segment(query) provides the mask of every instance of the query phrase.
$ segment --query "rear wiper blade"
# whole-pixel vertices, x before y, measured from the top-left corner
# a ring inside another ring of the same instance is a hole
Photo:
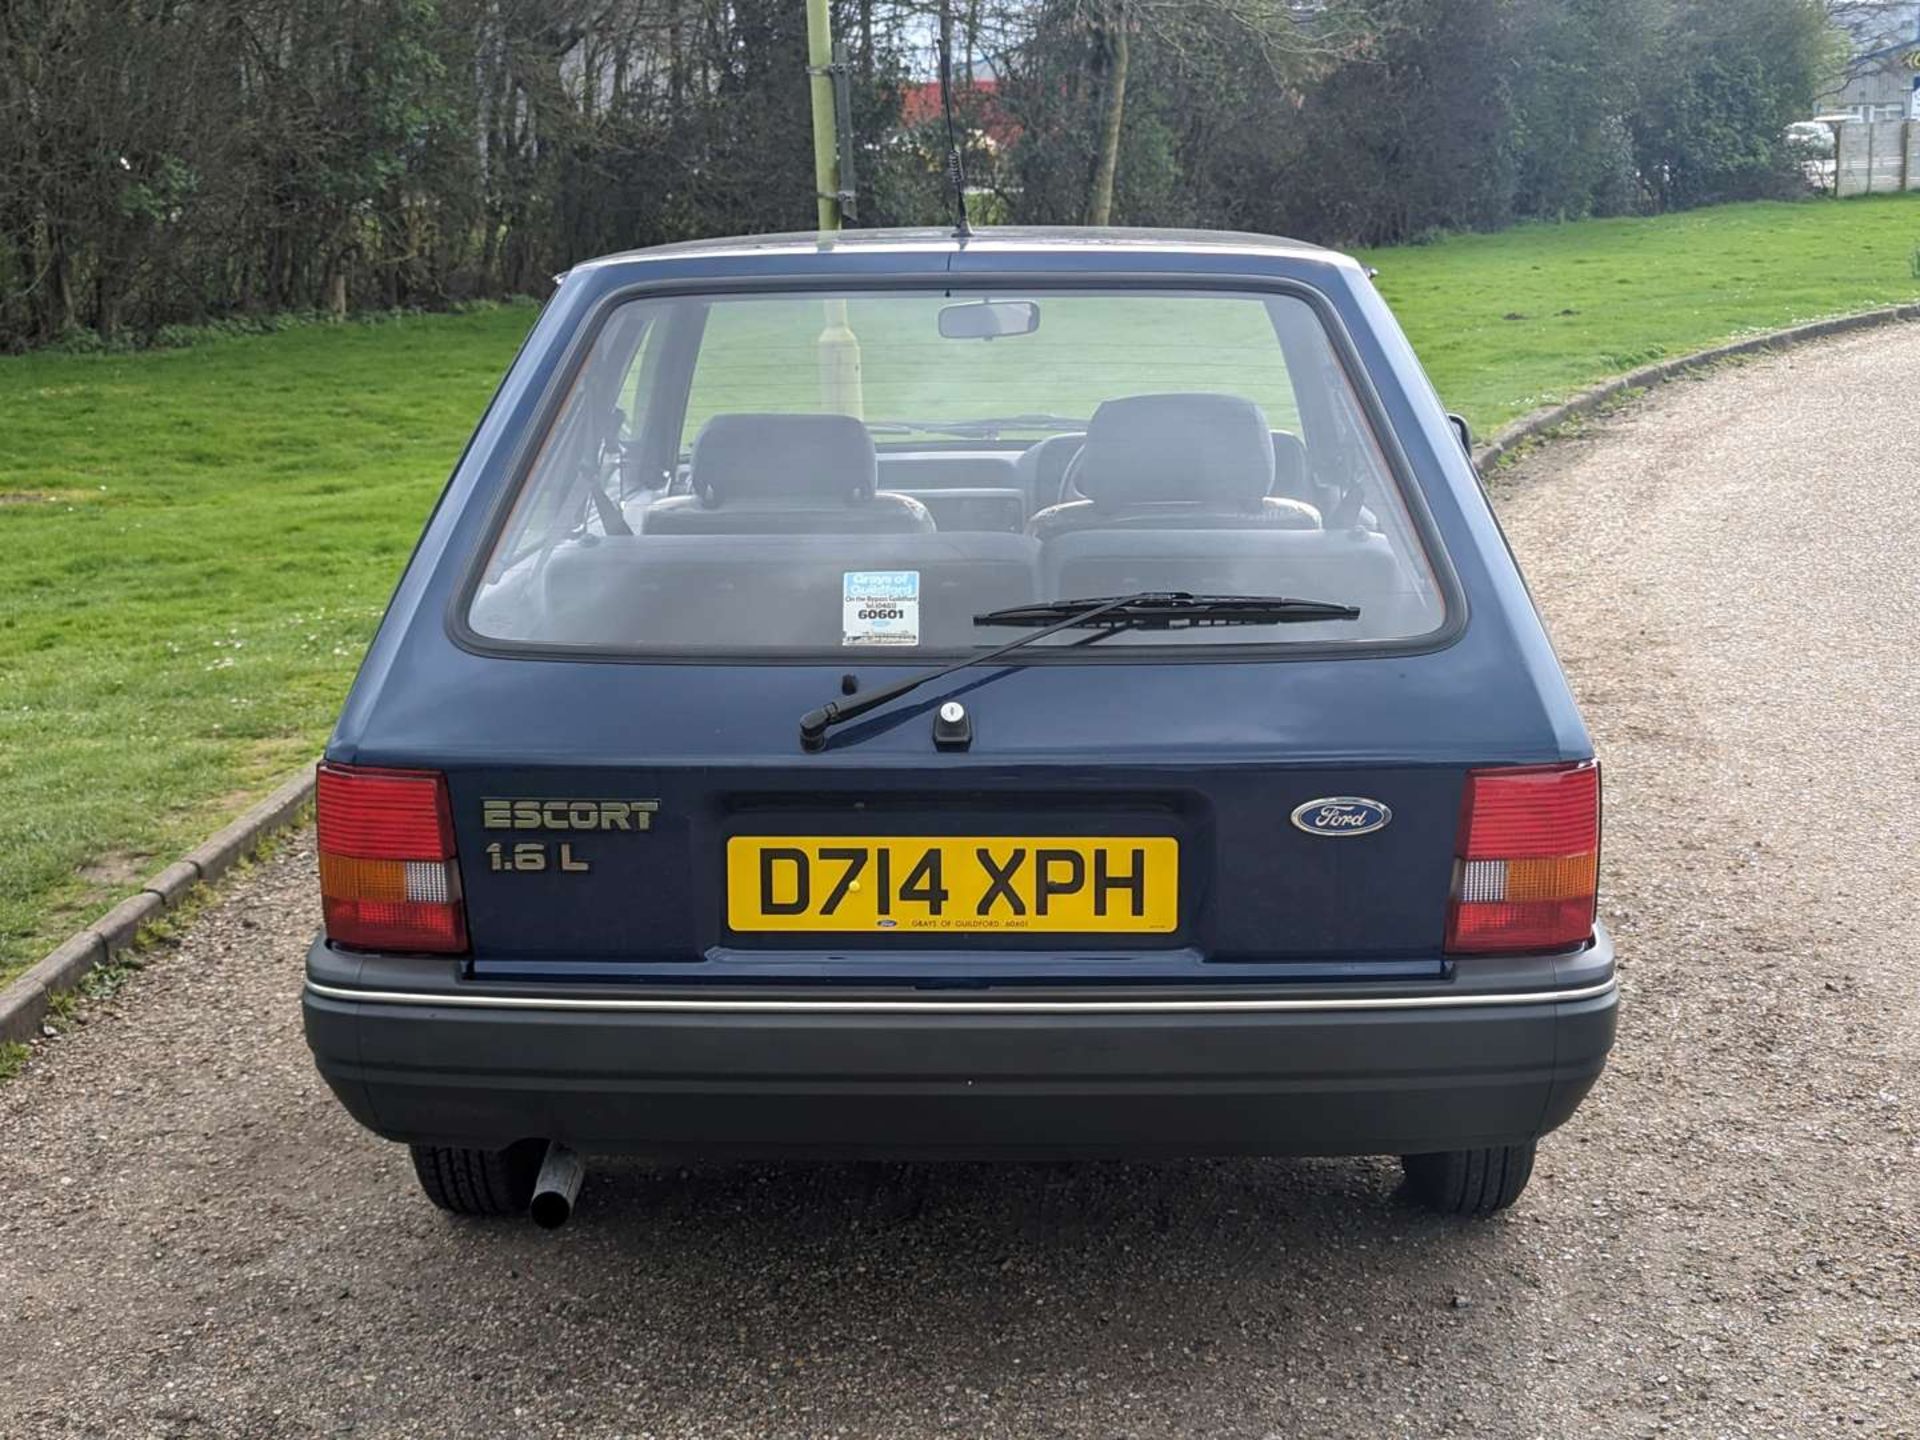
[[[1189,595],[1183,588],[1138,595],[1108,595],[1068,601],[1042,601],[1037,605],[1018,605],[973,616],[976,626],[1049,626],[1056,620],[1091,628],[1122,626],[1131,630],[1186,630],[1195,626],[1278,626],[1320,620],[1358,620],[1358,605],[1337,605],[1331,601],[1306,601],[1287,595]]]
[[[1004,432],[1038,430],[1058,432],[1082,431],[1088,423],[1085,419],[1048,413],[1033,412],[1007,416],[949,420],[935,419],[906,419],[870,422],[866,428],[877,434],[923,433],[952,435],[973,438],[996,438]]]
[[[828,729],[868,713],[927,684],[965,668],[988,663],[1054,634],[1084,626],[1113,631],[1140,628],[1174,628],[1192,625],[1239,624],[1251,625],[1358,619],[1359,607],[1281,597],[1197,596],[1183,592],[1144,592],[1127,596],[1055,601],[988,612],[974,616],[975,625],[1040,626],[1008,643],[850,699],[832,701],[800,717],[801,749],[810,753],[824,749]]]
[[[1155,592],[1122,597],[1099,597],[1057,600],[1007,608],[975,616],[975,625],[1046,626],[1058,621],[1093,628],[1169,629],[1221,625],[1253,625],[1359,619],[1361,611],[1354,605],[1281,596],[1199,595],[1183,592]]]

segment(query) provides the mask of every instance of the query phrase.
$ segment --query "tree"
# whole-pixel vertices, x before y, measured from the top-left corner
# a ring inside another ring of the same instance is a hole
[[[1640,102],[1630,122],[1638,172],[1651,203],[1662,209],[1776,194],[1795,183],[1794,164],[1785,139],[1787,125],[1809,114],[1815,93],[1839,61],[1839,39],[1820,0],[1674,0],[1640,87]]]
[[[1566,219],[1629,210],[1639,201],[1629,120],[1638,107],[1640,82],[1656,50],[1665,12],[1657,0],[1522,0],[1516,18],[1519,48],[1512,81],[1517,172],[1513,211],[1537,218]]]
[[[0,6],[0,348],[156,333],[171,324],[286,310],[348,311],[541,291],[553,274],[592,254],[694,236],[806,227],[812,219],[804,34],[794,0],[8,0]],[[1445,229],[1785,192],[1799,182],[1783,154],[1782,134],[1844,60],[1835,17],[1861,35],[1920,24],[1920,0],[952,0],[834,0],[834,24],[853,54],[852,107],[864,223],[938,223],[949,215],[942,126],[902,104],[939,14],[950,15],[963,80],[955,96],[972,178],[992,190],[995,217],[1043,223],[1181,224],[1285,232],[1333,242],[1402,240]],[[967,84],[968,59],[990,56],[997,89]]]
[[[1045,203],[1055,217],[1096,225],[1113,223],[1117,195],[1124,201],[1130,165],[1144,165],[1148,172],[1135,189],[1149,196],[1164,176],[1180,112],[1191,104],[1204,104],[1208,86],[1242,83],[1251,76],[1272,93],[1291,92],[1317,69],[1333,64],[1365,38],[1353,5],[1306,6],[1287,0],[1046,0],[1014,10],[1025,30],[1004,52],[1010,102],[1022,119],[1026,140],[1020,161],[1022,189],[1032,191],[1034,179],[1044,179],[1054,197]],[[1055,191],[1071,167],[1083,172],[1073,191],[1084,199],[1070,206]],[[1036,165],[1032,148],[1054,146],[1057,152]]]

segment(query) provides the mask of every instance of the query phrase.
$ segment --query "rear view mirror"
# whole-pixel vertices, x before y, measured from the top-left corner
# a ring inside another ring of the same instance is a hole
[[[989,339],[1033,333],[1040,324],[1040,308],[1036,301],[979,301],[944,306],[939,312],[938,323],[941,337],[951,339]]]

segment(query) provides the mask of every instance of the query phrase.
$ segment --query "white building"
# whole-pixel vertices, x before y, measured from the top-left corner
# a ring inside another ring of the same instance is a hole
[[[1920,119],[1920,0],[1841,0],[1833,6],[1834,18],[1850,35],[1852,52],[1842,81],[1819,99],[1821,114],[1846,114],[1861,122]]]

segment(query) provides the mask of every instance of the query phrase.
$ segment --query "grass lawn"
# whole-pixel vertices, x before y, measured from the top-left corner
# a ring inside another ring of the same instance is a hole
[[[34,958],[207,834],[318,747],[445,476],[534,312],[521,305],[487,313],[311,328],[130,356],[35,356],[0,360],[0,878],[0,976]]]
[[[1555,226],[1526,226],[1495,235],[1454,237],[1429,245],[1365,253],[1443,397],[1487,436],[1510,419],[1610,376],[1757,331],[1920,298],[1920,193],[1858,200],[1734,205],[1648,219],[1614,219]]]
[[[32,960],[261,793],[270,780],[318,750],[427,510],[534,312],[518,305],[484,313],[289,331],[143,355],[0,358],[0,979]],[[1443,395],[1483,431],[1585,383],[1757,329],[1920,297],[1910,258],[1920,242],[1920,196],[1845,202],[1730,207],[1675,217],[1538,227],[1368,255]]]

